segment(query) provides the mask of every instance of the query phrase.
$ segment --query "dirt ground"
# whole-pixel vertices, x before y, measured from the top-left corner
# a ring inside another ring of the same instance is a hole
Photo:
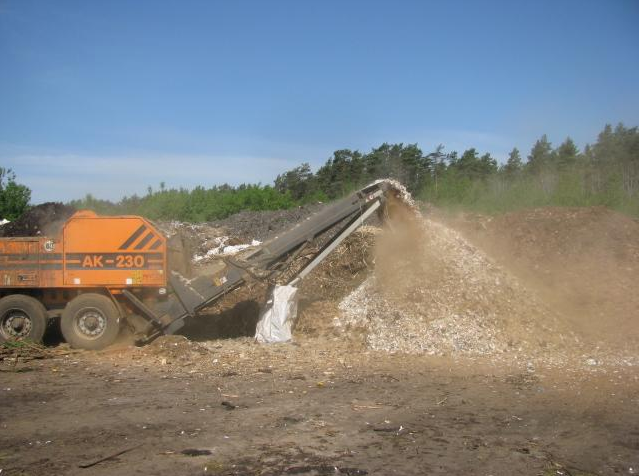
[[[412,271],[389,292],[378,287],[386,272],[375,229],[366,229],[345,242],[301,287],[300,316],[293,344],[259,345],[251,339],[260,305],[241,294],[230,296],[232,306],[186,326],[184,336],[166,336],[141,349],[124,345],[99,352],[74,351],[64,344],[6,349],[0,355],[0,475],[202,474],[223,475],[361,475],[410,474],[587,476],[639,473],[639,370],[635,340],[639,319],[635,306],[639,235],[634,222],[602,210],[552,209],[496,217],[434,217],[424,224],[428,237],[425,255],[418,254],[405,242],[391,242]],[[390,304],[400,312],[384,313]],[[348,321],[349,312],[360,321]],[[393,347],[380,345],[393,339]]]
[[[143,349],[114,349],[100,353],[74,352],[65,355],[62,346],[50,358],[6,363],[2,366],[0,460],[3,475],[162,474],[272,475],[283,474],[511,474],[550,475],[635,474],[639,461],[639,383],[636,368],[535,368],[495,365],[488,360],[399,355],[371,351],[340,340],[299,338],[295,345],[258,346],[249,338],[196,343],[172,336]],[[86,468],[79,467],[125,450],[129,451]]]

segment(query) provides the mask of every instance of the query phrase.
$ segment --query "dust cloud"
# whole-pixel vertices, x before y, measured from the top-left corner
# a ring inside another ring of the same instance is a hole
[[[494,217],[465,214],[451,216],[441,215],[440,219],[461,232],[471,242],[485,251],[490,258],[516,276],[538,295],[564,319],[567,325],[583,339],[594,344],[617,348],[635,348],[639,342],[639,294],[636,289],[639,278],[639,221],[602,207],[577,208],[563,207],[550,207],[509,213]]]
[[[377,241],[375,271],[367,280],[340,303],[341,315],[337,325],[347,332],[356,328],[363,329],[368,347],[393,352],[423,353],[439,355],[486,355],[522,359],[542,359],[548,362],[558,362],[573,358],[627,362],[636,358],[634,335],[637,331],[637,307],[632,292],[633,274],[638,267],[628,262],[636,253],[635,223],[618,217],[596,220],[605,223],[607,239],[584,234],[589,224],[580,225],[581,240],[567,230],[545,229],[537,223],[537,248],[529,248],[531,259],[515,270],[511,265],[518,243],[507,243],[511,238],[498,227],[480,237],[479,233],[469,240],[469,226],[464,233],[440,216],[418,217],[411,210],[397,213],[397,206],[388,225]],[[548,242],[547,247],[559,246],[563,251],[538,250],[541,242]],[[626,262],[626,269],[618,273],[620,257]],[[557,221],[566,224],[566,217],[556,217]],[[577,246],[580,253],[566,253]],[[526,224],[530,217],[522,217],[521,221]],[[521,272],[526,266],[530,268],[529,273]],[[587,218],[579,215],[576,223]],[[595,302],[583,298],[596,297]],[[560,232],[569,235],[559,238]]]

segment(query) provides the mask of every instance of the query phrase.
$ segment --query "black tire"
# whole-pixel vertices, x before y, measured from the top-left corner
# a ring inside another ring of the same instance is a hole
[[[92,293],[86,293],[78,296],[69,302],[62,313],[61,322],[61,330],[65,339],[72,347],[90,350],[99,350],[111,345],[116,339],[120,330],[120,314],[117,307],[111,299],[103,295]]]
[[[20,340],[28,340],[37,343],[41,343],[45,332],[47,324],[47,311],[41,302],[30,296],[19,294],[4,296],[0,301],[0,343],[7,341]]]

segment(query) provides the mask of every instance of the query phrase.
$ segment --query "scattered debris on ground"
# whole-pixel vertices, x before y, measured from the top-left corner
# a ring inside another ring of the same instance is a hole
[[[42,345],[33,343],[28,341],[7,341],[0,344],[0,361],[6,362],[10,361],[16,363],[49,358],[57,352],[53,349],[48,348]]]
[[[33,370],[33,363],[45,360],[57,360],[65,358],[72,355],[77,355],[78,351],[72,349],[66,345],[62,345],[55,347],[49,347],[24,340],[18,341],[7,341],[0,344],[0,372],[25,372]]]
[[[175,474],[386,474],[391,467],[398,474],[422,474],[425,469],[437,474],[552,474],[561,469],[576,474],[631,474],[628,469],[637,467],[636,436],[637,371],[634,367],[553,368],[543,364],[525,365],[496,361],[487,355],[473,360],[461,356],[445,357],[376,351],[340,338],[308,338],[301,334],[294,344],[258,345],[250,338],[190,342],[165,335],[150,347],[112,349],[98,353],[85,351],[61,358],[34,361],[30,372],[4,372],[0,389],[0,405],[4,410],[0,438],[2,474],[86,474],[80,465],[96,464],[94,471],[106,474],[158,474],[164,472]]]
[[[141,349],[142,355],[155,356],[162,365],[171,364],[183,364],[194,360],[208,353],[207,349],[200,344],[192,341],[185,337],[180,335],[170,335],[168,336],[163,336]]]

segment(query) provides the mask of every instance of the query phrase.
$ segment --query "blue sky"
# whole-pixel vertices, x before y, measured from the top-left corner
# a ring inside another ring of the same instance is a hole
[[[543,132],[556,144],[569,135],[581,146],[593,140],[606,122],[639,125],[639,1],[298,1],[61,1],[0,0],[0,165],[14,169],[20,181],[33,189],[33,202],[78,198],[89,192],[100,198],[117,199],[126,194],[144,193],[148,185],[186,186],[249,182],[271,183],[278,173],[307,161],[317,168],[338,148],[367,150],[384,142],[418,143],[426,152],[442,142],[449,151],[475,147],[503,159],[514,145],[526,152]]]

